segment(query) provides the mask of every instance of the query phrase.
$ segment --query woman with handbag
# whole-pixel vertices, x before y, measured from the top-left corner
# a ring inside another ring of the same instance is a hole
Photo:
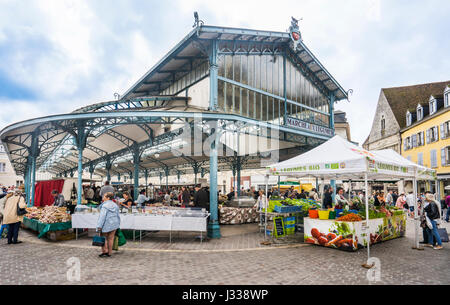
[[[439,250],[443,248],[442,246],[442,242],[439,235],[437,228],[437,224],[436,220],[440,219],[440,215],[439,208],[435,200],[434,195],[430,192],[426,192],[425,196],[424,205],[425,219],[427,223],[428,228],[427,233],[428,231],[428,242],[426,246]],[[433,246],[433,238],[436,240],[437,246]]]
[[[3,224],[8,225],[7,230],[8,228],[7,240],[8,238],[8,244],[18,244],[23,242],[18,241],[18,236],[20,224],[23,220],[24,215],[26,214],[26,209],[25,211],[26,205],[25,200],[20,190],[16,190],[12,196],[7,199],[5,205],[3,215]]]
[[[102,250],[102,254],[98,255],[101,257],[110,257],[112,253],[113,244],[116,231],[120,226],[120,221],[119,208],[117,204],[113,200],[115,194],[109,192],[104,195],[103,200],[104,201],[101,206],[100,214],[97,225],[97,231],[101,233],[105,237],[105,241]]]

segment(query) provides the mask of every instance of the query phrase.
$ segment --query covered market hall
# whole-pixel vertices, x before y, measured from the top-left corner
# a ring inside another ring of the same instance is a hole
[[[218,199],[218,172],[232,170],[239,180],[242,169],[258,169],[294,157],[323,143],[334,136],[333,106],[335,102],[348,98],[348,94],[330,74],[303,42],[297,21],[293,18],[287,33],[205,25],[197,19],[192,31],[185,37],[127,91],[114,100],[90,105],[66,114],[52,115],[15,123],[3,129],[0,136],[16,173],[24,176],[26,197],[29,205],[35,205],[36,172],[40,170],[50,173],[55,177],[77,177],[77,204],[81,204],[83,172],[87,170],[91,175],[101,176],[104,181],[111,181],[112,176],[131,178],[134,184],[134,198],[138,196],[139,178],[160,177],[168,186],[168,176],[194,174],[196,184],[198,175],[209,175],[210,201],[210,216],[208,226],[208,236],[215,239],[221,237],[217,211]]]

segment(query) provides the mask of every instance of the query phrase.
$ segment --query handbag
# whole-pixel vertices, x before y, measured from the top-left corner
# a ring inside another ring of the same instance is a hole
[[[93,240],[92,245],[95,246],[103,247],[105,243],[105,237],[99,235],[95,235],[93,238]]]
[[[18,216],[22,216],[26,214],[27,214],[26,208],[20,208],[19,205],[21,197],[20,196],[17,202],[17,214]]]
[[[112,250],[118,251],[119,249],[119,244],[118,246],[119,241],[119,237],[116,235],[115,234],[114,239]]]

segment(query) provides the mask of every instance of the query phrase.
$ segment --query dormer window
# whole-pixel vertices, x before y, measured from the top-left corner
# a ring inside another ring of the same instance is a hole
[[[407,126],[410,126],[412,123],[412,114],[408,111],[406,115],[406,122]]]
[[[429,107],[430,111],[430,115],[434,114],[437,110],[437,100],[433,97],[430,98]]]
[[[417,108],[417,121],[418,121],[422,119],[423,119],[423,109],[421,105],[419,104]]]
[[[450,86],[448,86],[444,92],[444,107],[449,107],[450,105]]]

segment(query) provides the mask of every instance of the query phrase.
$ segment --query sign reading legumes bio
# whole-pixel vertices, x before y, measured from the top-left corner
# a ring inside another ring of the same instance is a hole
[[[287,117],[287,125],[295,128],[303,130],[310,131],[324,135],[330,136],[334,136],[334,132],[332,129],[324,127],[310,123],[294,118],[290,117]]]

